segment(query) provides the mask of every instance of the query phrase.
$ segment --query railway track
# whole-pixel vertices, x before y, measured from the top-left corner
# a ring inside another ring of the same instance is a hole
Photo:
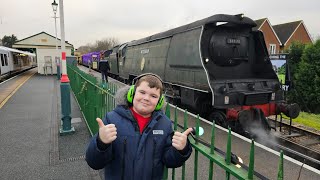
[[[315,168],[320,169],[320,134],[305,129],[294,125],[290,126],[290,124],[284,121],[282,122],[276,121],[273,119],[268,119],[271,125],[275,131],[271,131],[271,136],[275,137],[277,144],[273,144],[277,150],[284,150],[285,154],[290,156]]]

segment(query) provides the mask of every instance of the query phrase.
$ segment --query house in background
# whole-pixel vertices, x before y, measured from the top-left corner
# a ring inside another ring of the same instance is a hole
[[[252,29],[255,30],[259,30],[263,32],[267,49],[268,49],[269,55],[274,54],[279,54],[280,52],[281,41],[280,40],[277,35],[272,26],[267,18],[263,18],[255,21],[257,25],[257,26]]]
[[[18,41],[14,44],[13,43],[13,48],[14,48],[27,51],[31,51],[36,54],[37,65],[38,67],[38,73],[41,74],[51,74],[49,73],[56,74],[57,72],[57,63],[60,62],[61,50],[61,41],[58,37],[57,41],[55,37],[45,32],[40,32],[40,33],[33,35]],[[66,40],[65,45],[66,56],[71,56],[73,45],[69,43]],[[58,47],[58,52],[56,49],[56,42]]]
[[[305,25],[302,20],[297,21],[281,24],[276,25],[272,26],[273,28],[280,40],[281,41],[280,52],[282,52],[288,48],[289,48],[292,42],[297,41],[298,41],[304,44],[312,43],[312,39]]]

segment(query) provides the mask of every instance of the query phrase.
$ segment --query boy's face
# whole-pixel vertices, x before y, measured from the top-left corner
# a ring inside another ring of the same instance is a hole
[[[133,101],[133,108],[135,112],[143,116],[144,117],[150,117],[153,111],[154,111],[160,97],[160,89],[152,88],[149,87],[149,83],[145,81],[144,81],[140,83],[140,84],[136,89]]]

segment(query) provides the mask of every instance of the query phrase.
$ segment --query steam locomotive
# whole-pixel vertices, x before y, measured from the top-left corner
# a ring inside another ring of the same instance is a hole
[[[286,104],[278,78],[272,67],[262,32],[251,30],[257,24],[251,19],[242,15],[230,15],[218,14],[192,23],[141,39],[122,44],[113,48],[109,57],[110,75],[129,84],[138,75],[149,72],[155,73],[162,78],[166,87],[165,95],[170,101],[179,106],[186,107],[196,113],[223,126],[227,126],[251,132],[253,128],[271,129],[266,117],[282,113],[292,118],[296,118],[300,111],[298,104]]]

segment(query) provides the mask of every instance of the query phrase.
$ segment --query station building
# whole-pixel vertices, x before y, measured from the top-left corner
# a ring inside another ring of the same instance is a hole
[[[36,54],[36,58],[38,69],[38,73],[41,74],[56,74],[57,72],[57,63],[60,63],[61,51],[61,41],[58,37],[57,41],[55,37],[45,32],[40,32],[40,33],[33,35],[18,41],[11,47],[21,50],[32,52]],[[66,56],[71,56],[73,49],[73,45],[67,42],[66,40],[65,45]],[[58,50],[56,50],[56,45],[57,43]]]

